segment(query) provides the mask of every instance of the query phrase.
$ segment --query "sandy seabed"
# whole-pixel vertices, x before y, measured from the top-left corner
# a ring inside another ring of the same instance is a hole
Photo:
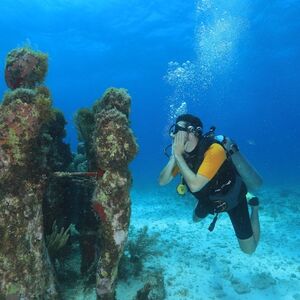
[[[147,226],[149,234],[160,234],[155,245],[158,254],[147,259],[145,263],[145,271],[158,268],[163,270],[167,300],[177,300],[181,299],[196,300],[222,299],[227,300],[241,299],[246,300],[270,299],[274,300],[285,299],[300,300],[300,193],[294,188],[264,188],[258,194],[260,202],[261,239],[256,252],[250,256],[241,252],[229,218],[226,214],[221,214],[212,233],[207,229],[214,216],[209,216],[200,223],[193,223],[191,218],[195,201],[193,197],[189,195],[181,197],[176,194],[174,187],[155,187],[154,189],[144,190],[133,189],[131,194],[132,200],[132,210],[131,225],[138,229]],[[142,280],[132,278],[125,282],[119,282],[117,290],[117,300],[132,300],[137,290],[143,286]],[[91,295],[79,296],[73,299],[95,299],[95,294]]]

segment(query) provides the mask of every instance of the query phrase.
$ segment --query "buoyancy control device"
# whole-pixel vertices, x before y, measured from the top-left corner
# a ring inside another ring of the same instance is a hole
[[[217,141],[222,144],[226,152],[228,157],[234,165],[237,171],[246,185],[249,192],[253,191],[257,189],[261,186],[263,181],[262,178],[252,165],[249,162],[245,157],[239,150],[239,148],[235,142],[228,137],[223,135],[214,135],[215,129],[214,125],[206,135],[210,135],[212,137]]]

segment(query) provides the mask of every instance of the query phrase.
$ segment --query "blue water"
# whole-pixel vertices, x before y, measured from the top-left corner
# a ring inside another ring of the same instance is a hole
[[[158,173],[166,160],[162,151],[169,142],[166,131],[174,116],[174,111],[180,107],[199,116],[208,130],[210,125],[217,126],[218,133],[224,133],[235,139],[243,152],[261,173],[267,184],[292,184],[299,180],[300,167],[299,150],[299,128],[300,107],[298,103],[300,91],[300,42],[299,38],[300,24],[300,2],[290,0],[282,1],[181,1],[95,0],[85,1],[39,0],[1,0],[0,34],[1,38],[0,57],[0,68],[4,70],[5,56],[11,49],[26,44],[49,54],[49,68],[46,84],[51,90],[55,106],[63,111],[68,121],[68,135],[66,141],[76,150],[77,137],[73,123],[73,115],[78,108],[91,106],[109,86],[127,88],[132,98],[132,110],[131,115],[132,127],[140,145],[139,155],[131,165],[136,186],[156,184]],[[2,75],[0,81],[0,94],[4,93],[7,88]]]

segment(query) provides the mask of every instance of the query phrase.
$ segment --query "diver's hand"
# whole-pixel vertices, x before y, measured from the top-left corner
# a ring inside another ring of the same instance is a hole
[[[180,131],[175,135],[173,144],[172,148],[174,156],[181,156],[184,152],[185,148],[186,136],[186,132]]]

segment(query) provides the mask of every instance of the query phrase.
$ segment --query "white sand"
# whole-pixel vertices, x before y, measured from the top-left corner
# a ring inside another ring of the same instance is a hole
[[[287,190],[280,195],[280,189],[265,189],[259,193],[261,205],[260,212],[261,230],[262,230],[260,243],[255,253],[250,256],[241,252],[227,214],[222,214],[217,223],[215,229],[212,233],[206,229],[212,220],[212,216],[208,216],[204,223],[193,223],[191,217],[195,201],[192,196],[178,197],[173,187],[158,187],[153,190],[145,191],[132,190],[132,225],[138,228],[148,226],[149,234],[157,232],[161,233],[157,246],[164,254],[160,256],[150,258],[147,262],[148,267],[161,266],[164,270],[165,285],[167,292],[167,299],[171,300],[182,299],[198,300],[205,299],[256,299],[300,299],[300,195]],[[132,287],[119,284],[118,300],[128,300]]]
[[[300,300],[300,194],[289,189],[272,188],[264,189],[258,194],[260,201],[261,240],[256,252],[250,256],[241,252],[227,214],[222,214],[217,222],[214,232],[209,232],[207,228],[213,218],[209,215],[203,223],[193,223],[191,217],[195,201],[192,196],[179,197],[176,193],[174,187],[156,187],[145,191],[132,189],[132,216],[131,223],[136,229],[148,226],[149,235],[157,232],[161,233],[156,246],[158,251],[162,251],[163,255],[149,258],[146,263],[146,269],[161,267],[164,271],[165,286],[168,300],[177,300],[181,299],[196,300],[220,299],[229,300],[241,299],[246,300],[270,299],[275,300]],[[117,296],[118,300],[131,300],[138,289],[143,286],[141,280],[135,279],[126,283],[122,282],[118,283]],[[95,295],[87,297],[77,299],[95,299]]]

